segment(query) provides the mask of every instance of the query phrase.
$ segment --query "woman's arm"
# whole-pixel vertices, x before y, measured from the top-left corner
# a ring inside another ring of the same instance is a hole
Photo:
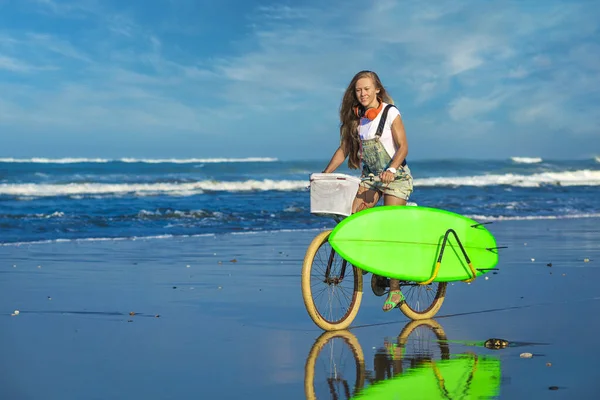
[[[344,152],[343,147],[343,143],[335,152],[326,168],[323,171],[323,173],[331,173],[335,171],[344,161],[346,159],[346,155]]]

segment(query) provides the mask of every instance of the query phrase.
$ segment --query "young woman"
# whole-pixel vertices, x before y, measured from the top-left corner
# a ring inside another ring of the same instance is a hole
[[[413,179],[405,160],[408,152],[408,145],[402,120],[399,111],[393,106],[388,108],[383,129],[378,131],[379,125],[387,105],[394,104],[376,73],[371,71],[361,71],[354,76],[344,94],[340,110],[340,131],[341,143],[323,172],[332,173],[348,158],[348,166],[352,169],[358,169],[362,161],[362,176],[374,175],[379,177],[381,182],[361,182],[351,209],[353,213],[375,206],[383,193],[384,204],[404,206],[413,190]],[[398,305],[404,299],[397,279],[390,279],[390,292],[383,306],[383,311],[389,311]]]

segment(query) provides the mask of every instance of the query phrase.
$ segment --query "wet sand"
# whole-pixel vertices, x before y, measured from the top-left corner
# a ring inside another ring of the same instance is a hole
[[[0,398],[5,399],[260,399],[303,399],[313,395],[319,399],[345,398],[345,391],[360,398],[373,398],[384,383],[397,385],[395,391],[376,398],[421,398],[445,391],[452,398],[479,385],[502,399],[595,399],[600,394],[600,341],[598,337],[600,306],[600,219],[567,219],[496,222],[489,226],[502,249],[497,273],[471,283],[450,284],[445,302],[433,322],[415,326],[398,310],[382,313],[383,297],[374,296],[369,286],[370,275],[365,276],[365,293],[359,314],[348,332],[325,334],[313,324],[305,310],[300,289],[300,270],[305,251],[316,231],[227,235],[189,238],[56,243],[0,247]],[[452,359],[498,368],[491,378],[469,370],[444,377]],[[506,348],[495,350],[482,347],[483,340],[499,337],[510,342]],[[521,353],[532,353],[532,358],[520,358]],[[402,351],[390,347],[400,342]]]

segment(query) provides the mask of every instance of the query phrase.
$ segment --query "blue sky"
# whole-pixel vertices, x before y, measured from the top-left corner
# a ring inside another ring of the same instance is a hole
[[[377,71],[402,113],[409,143],[409,159],[448,158],[504,158],[515,156],[554,158],[585,158],[600,154],[600,9],[595,1],[460,1],[286,1],[117,0],[0,0],[0,157],[276,157],[282,159],[328,159],[338,145],[338,107],[344,89],[356,71],[367,69]]]

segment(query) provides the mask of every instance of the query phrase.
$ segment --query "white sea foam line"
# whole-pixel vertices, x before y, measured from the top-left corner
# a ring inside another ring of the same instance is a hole
[[[26,159],[10,158],[0,158],[0,163],[55,163],[59,164],[78,163],[106,163],[111,161],[110,159],[96,158],[62,158],[58,159],[44,158],[30,158]]]
[[[124,241],[154,240],[167,239],[195,238],[202,237],[215,237],[223,235],[244,235],[269,234],[304,232],[316,232],[324,230],[326,228],[304,228],[300,229],[288,229],[274,230],[254,231],[240,232],[212,233],[208,233],[188,235],[155,235],[151,236],[104,238],[84,238],[68,239],[62,238],[50,240],[45,240],[26,242],[18,242],[0,243],[0,247],[34,245],[61,243],[97,242]]]
[[[104,163],[113,162],[136,163],[176,163],[180,164],[191,163],[224,163],[247,162],[274,162],[279,160],[277,158],[267,157],[248,157],[246,158],[198,158],[178,159],[174,158],[170,159],[151,159],[125,158],[117,159],[95,158],[29,158],[25,159],[11,158],[0,158],[0,163],[38,163],[59,164],[82,163]]]
[[[0,247],[15,246],[17,247],[25,245],[34,245],[58,243],[68,243],[91,242],[129,241],[148,240],[173,239],[195,237],[207,237],[216,236],[216,233],[203,233],[205,234],[185,235],[165,235],[143,236],[135,237],[97,238],[82,238],[68,239],[62,238],[50,240],[45,240],[25,242],[18,242],[0,243]]]
[[[579,170],[577,171],[553,172],[547,172],[529,175],[503,174],[505,175],[486,175],[459,177],[435,177],[431,178],[415,179],[414,186],[483,186],[506,185],[521,187],[535,187],[546,184],[556,184],[564,186],[596,186],[600,185],[600,170]]]
[[[600,218],[600,213],[591,213],[587,214],[558,215],[536,216],[495,216],[473,215],[464,215],[467,217],[477,221],[517,221],[524,220],[522,221],[533,220],[548,220],[571,219]]]
[[[134,193],[140,195],[149,195],[163,193],[174,195],[184,196],[203,193],[205,191],[258,191],[277,190],[286,191],[304,189],[309,185],[307,181],[297,181],[249,180],[247,181],[228,182],[220,181],[202,181],[190,183],[164,183],[142,184],[103,184],[99,183],[71,184],[0,184],[0,195],[25,196],[34,196],[38,197],[51,196],[72,196],[85,194],[89,195],[110,194],[121,194]]]
[[[538,163],[542,162],[542,158],[538,157],[511,157],[511,159],[513,162],[520,163],[528,163],[526,164],[533,163]]]

